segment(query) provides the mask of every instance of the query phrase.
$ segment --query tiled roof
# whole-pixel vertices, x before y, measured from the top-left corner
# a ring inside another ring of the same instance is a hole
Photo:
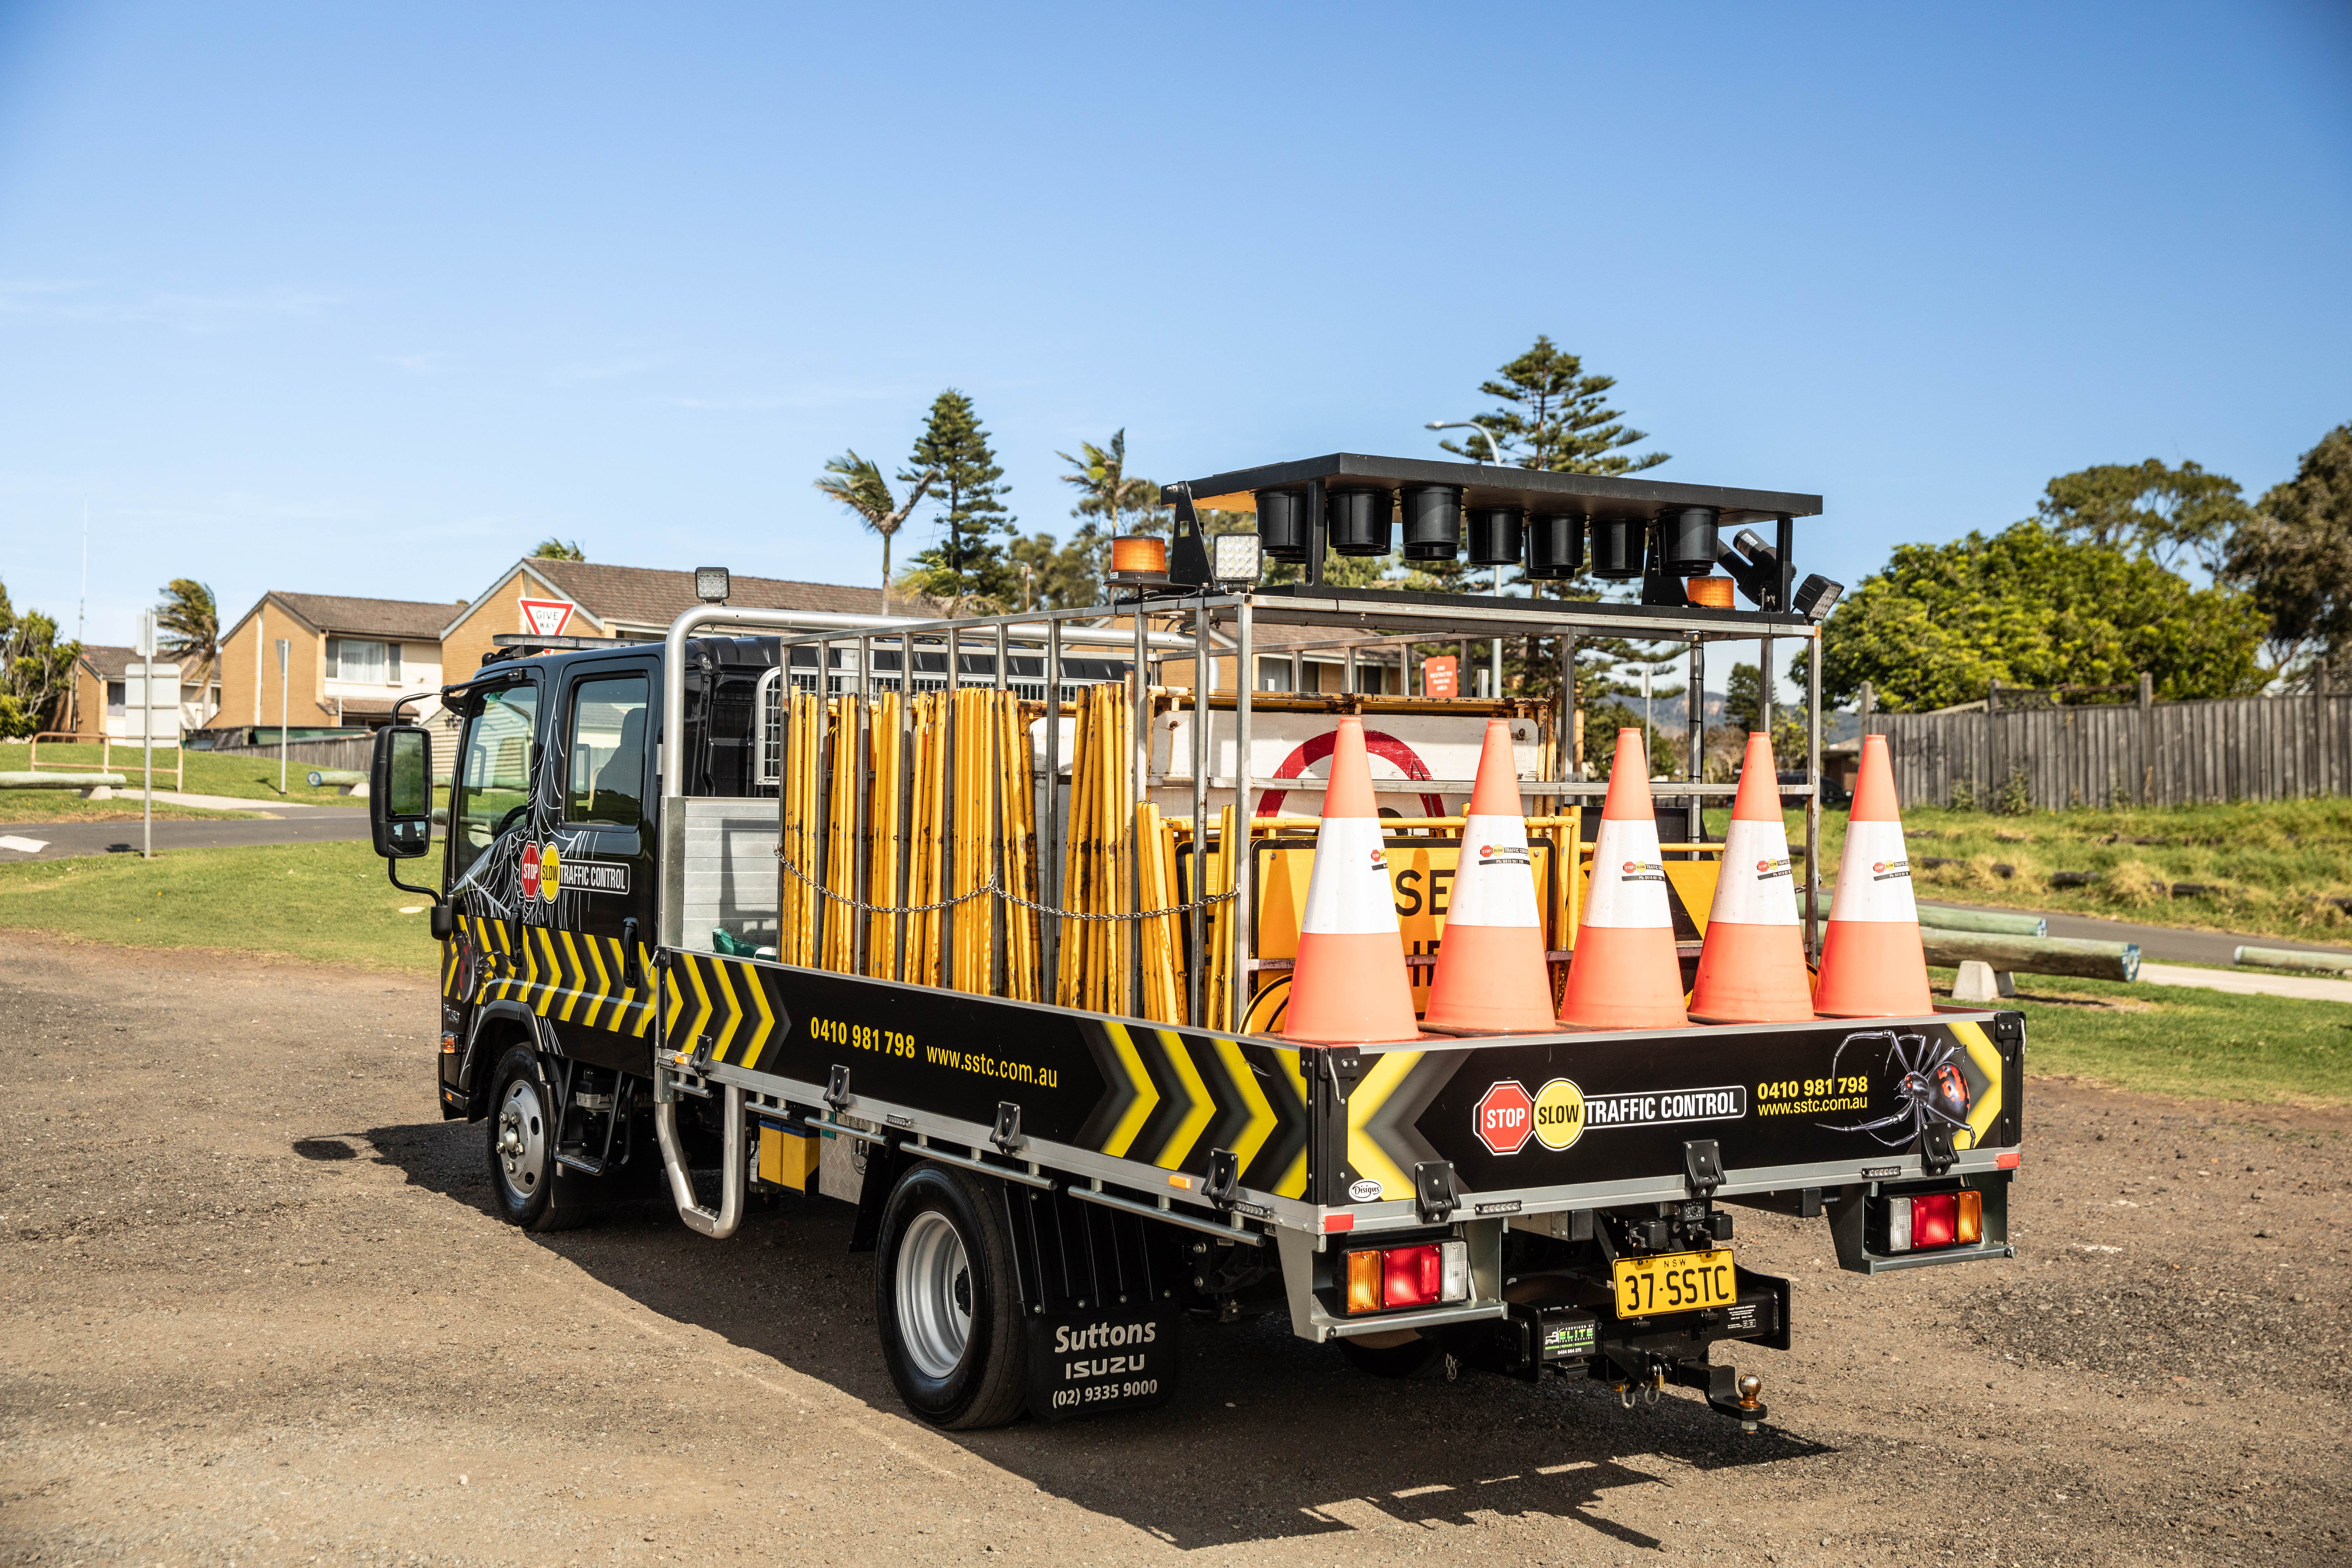
[[[132,647],[83,644],[81,650],[81,659],[100,679],[114,680],[126,679],[127,665],[138,658],[137,651]]]
[[[322,632],[438,642],[443,629],[460,610],[454,601],[417,602],[278,592],[268,595]]]
[[[663,628],[698,603],[692,572],[532,558],[526,564],[562,590],[600,622]],[[872,616],[885,613],[881,589],[732,575],[729,604],[739,608],[788,609]],[[913,606],[894,597],[892,610],[904,615]]]

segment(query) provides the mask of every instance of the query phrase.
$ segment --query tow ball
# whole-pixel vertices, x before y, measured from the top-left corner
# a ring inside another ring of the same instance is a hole
[[[1769,1413],[1760,1397],[1764,1380],[1753,1373],[1739,1374],[1734,1367],[1717,1365],[1703,1361],[1670,1361],[1663,1357],[1652,1357],[1645,1371],[1633,1376],[1621,1375],[1610,1382],[1622,1406],[1656,1403],[1669,1383],[1703,1391],[1712,1409],[1738,1422],[1743,1432],[1756,1433]]]

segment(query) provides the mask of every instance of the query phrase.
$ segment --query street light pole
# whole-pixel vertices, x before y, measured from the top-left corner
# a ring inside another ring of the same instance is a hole
[[[280,794],[283,798],[288,793],[288,683],[290,643],[287,638],[275,639],[280,675],[281,713],[280,736],[281,767]]]
[[[142,858],[152,860],[152,694],[156,637],[155,617],[152,611],[142,613],[139,627],[139,639],[142,660],[142,760],[144,767],[144,785],[142,793]]]
[[[1503,466],[1502,453],[1498,439],[1492,432],[1472,421],[1431,421],[1424,427],[1433,430],[1458,428],[1474,430],[1486,438],[1489,452],[1497,467]],[[1490,642],[1490,667],[1494,698],[1498,700],[1502,698],[1502,639],[1496,638]],[[1498,564],[1493,568],[1493,588],[1496,596],[1501,596],[1504,589],[1503,567]]]

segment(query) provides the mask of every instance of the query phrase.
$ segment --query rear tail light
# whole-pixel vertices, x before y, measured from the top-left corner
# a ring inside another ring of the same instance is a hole
[[[1350,1314],[1439,1305],[1470,1300],[1470,1286],[1466,1242],[1457,1240],[1352,1251],[1346,1255],[1345,1310]]]
[[[1890,1197],[1886,1201],[1886,1252],[1898,1253],[1962,1245],[1977,1245],[1982,1242],[1982,1196],[1979,1191],[1965,1190],[1950,1193]]]

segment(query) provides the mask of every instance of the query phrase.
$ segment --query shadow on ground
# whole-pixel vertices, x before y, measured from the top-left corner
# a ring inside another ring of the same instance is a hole
[[[1125,1521],[1185,1550],[1360,1530],[1468,1522],[1478,1513],[1575,1519],[1623,1546],[1650,1548],[1659,1542],[1600,1516],[1605,1494],[1627,1488],[1672,1485],[1677,1471],[1785,1464],[1832,1451],[1769,1427],[1752,1436],[1679,1392],[1627,1411],[1608,1390],[1589,1382],[1526,1384],[1465,1372],[1458,1381],[1382,1382],[1351,1370],[1334,1350],[1295,1340],[1283,1319],[1187,1327],[1179,1393],[1160,1410],[1054,1426],[1026,1421],[997,1431],[944,1435],[978,1457],[1086,1509]],[[835,1201],[788,1199],[751,1211],[736,1238],[716,1245],[686,1232],[664,1203],[617,1210],[593,1228],[533,1237],[532,1241],[660,1315],[708,1330],[887,1412],[902,1410],[878,1353],[870,1258],[847,1252],[851,1208]],[[486,1215],[492,1211],[481,1126],[456,1122],[377,1127],[352,1142],[417,1185]]]

